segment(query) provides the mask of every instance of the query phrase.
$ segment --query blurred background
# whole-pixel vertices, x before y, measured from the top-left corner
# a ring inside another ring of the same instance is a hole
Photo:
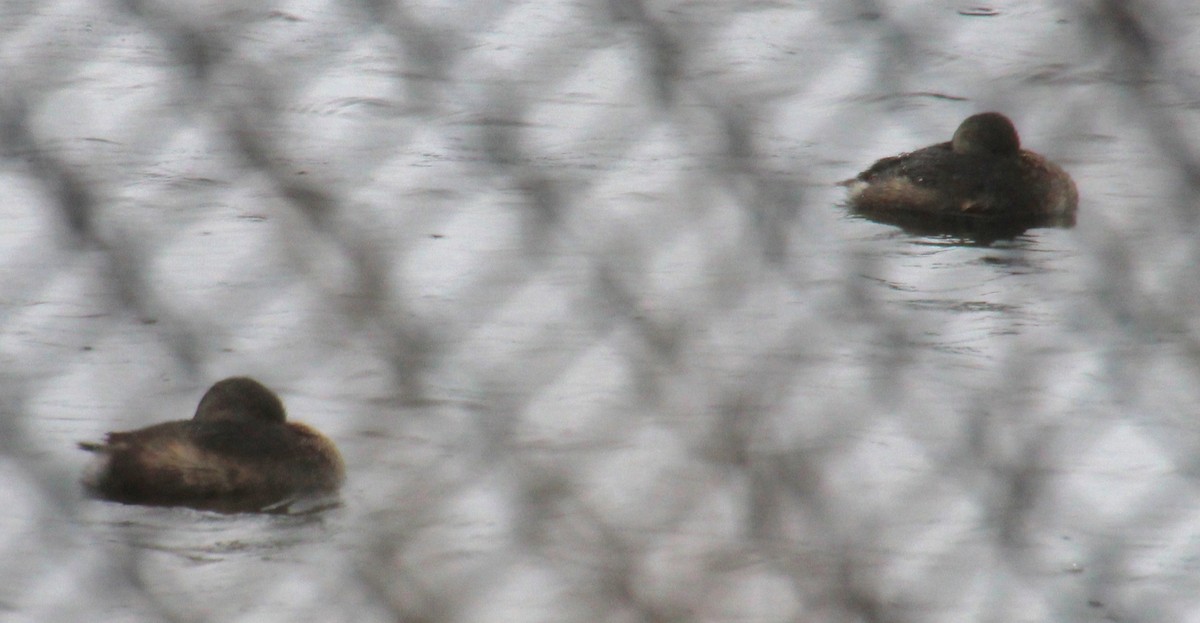
[[[1168,621],[1200,618],[1200,345],[1197,224],[1200,150],[1200,6],[1180,0],[959,2],[570,0],[563,2],[468,1],[102,2],[8,0],[0,6],[0,544],[0,618],[13,621]],[[341,508],[304,516],[231,515],[112,504],[83,498],[77,481],[89,460],[75,442],[190,415],[207,386],[233,374],[252,375],[280,393],[292,418],[316,426],[339,444],[350,472]],[[1072,173],[1082,196],[1076,229],[1039,229],[992,245],[914,234],[849,216],[837,185],[880,158],[946,140],[966,115],[999,110],[1014,119],[1024,143]]]

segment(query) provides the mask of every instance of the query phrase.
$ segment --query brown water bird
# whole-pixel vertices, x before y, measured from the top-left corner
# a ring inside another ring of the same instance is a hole
[[[1075,224],[1079,194],[1072,179],[1062,168],[1038,154],[1021,148],[1017,132],[1011,121],[1001,113],[989,112],[971,116],[962,122],[950,141],[880,160],[854,178],[841,183],[849,188],[851,206],[857,213],[873,220],[931,232],[976,227],[994,227],[1019,233],[1031,227],[1069,227]]]
[[[104,443],[79,443],[81,448],[96,453],[97,459],[83,478],[84,487],[95,497],[123,503],[162,506],[182,506],[226,512],[283,511],[294,501],[334,495],[344,481],[344,463],[334,444],[315,430],[301,423],[287,422],[281,398],[260,383],[247,377],[233,377],[217,382],[203,396],[192,419],[167,422],[132,431],[109,433]]]

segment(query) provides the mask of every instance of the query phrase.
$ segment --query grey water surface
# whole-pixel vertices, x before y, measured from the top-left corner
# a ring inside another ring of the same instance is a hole
[[[0,448],[7,484],[0,496],[0,607],[6,620],[435,621],[1188,620],[1200,613],[1197,448],[1196,210],[1200,10],[1183,3],[565,2],[563,3],[10,3],[0,8],[0,189],[0,391],[4,399]],[[232,374],[251,374],[281,394],[291,417],[319,428],[340,446],[350,476],[339,508],[301,516],[235,515],[117,505],[83,498],[77,482],[89,459],[75,442],[190,414],[208,384]],[[964,116],[999,109],[1015,120],[1025,145],[1071,172],[1081,195],[1078,227],[1036,230],[991,244],[913,234],[848,215],[840,182],[886,156],[947,140]]]

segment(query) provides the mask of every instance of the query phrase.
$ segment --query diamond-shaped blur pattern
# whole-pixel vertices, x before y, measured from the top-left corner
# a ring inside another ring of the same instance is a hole
[[[968,4],[911,2],[653,2],[646,0],[259,3],[9,2],[0,7],[0,474],[0,608],[14,620],[625,621],[1157,621],[1194,619],[1200,610],[1200,423],[1196,198],[1200,189],[1200,9],[1166,0]],[[82,498],[77,482],[88,460],[74,442],[190,415],[206,386],[230,374],[251,374],[280,393],[293,416],[329,434],[345,455],[349,476],[340,509],[277,518],[120,506]],[[990,245],[907,232],[847,215],[839,182],[884,157],[947,139],[964,116],[989,109],[1007,113],[1030,148],[1070,170],[1082,195],[1078,228],[1044,229]]]

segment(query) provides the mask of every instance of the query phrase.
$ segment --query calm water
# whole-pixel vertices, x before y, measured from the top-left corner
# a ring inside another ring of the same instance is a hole
[[[1161,46],[1153,75],[1135,75],[1083,9],[1026,1],[981,18],[964,6],[901,2],[878,15],[837,2],[655,5],[641,27],[616,8],[579,4],[420,3],[384,17],[326,5],[163,8],[135,18],[114,7],[13,5],[0,10],[0,86],[24,98],[29,135],[94,193],[90,242],[73,241],[29,149],[14,138],[1,166],[0,354],[6,410],[0,606],[11,620],[396,620],[625,620],[653,613],[707,620],[834,620],[851,585],[910,619],[1121,620],[1145,612],[1196,615],[1196,388],[1194,187],[1187,184],[1188,137],[1195,134],[1197,10],[1145,18]],[[281,393],[291,413],[337,441],[351,474],[341,508],[312,516],[266,517],[118,506],[80,498],[76,481],[87,459],[74,442],[189,414],[209,383],[232,374],[253,374]],[[1037,230],[988,247],[914,235],[846,215],[839,182],[884,156],[946,140],[966,114],[994,108],[1014,118],[1025,144],[1069,169],[1082,195],[1078,228]],[[207,43],[212,63],[197,82],[183,31]],[[648,23],[666,28],[677,48],[656,48]]]

